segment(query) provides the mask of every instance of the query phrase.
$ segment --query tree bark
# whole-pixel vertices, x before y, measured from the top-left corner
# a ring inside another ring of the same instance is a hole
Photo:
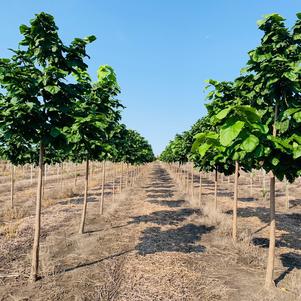
[[[36,207],[35,222],[34,239],[32,253],[32,261],[30,279],[31,282],[35,282],[38,278],[39,260],[39,247],[40,241],[41,219],[41,211],[42,189],[43,171],[44,161],[43,163],[44,157],[44,147],[42,142],[40,143],[39,160],[39,166],[38,179],[37,194]]]
[[[104,214],[103,213],[104,197],[105,181],[105,168],[106,162],[104,159],[103,163],[102,174],[102,190],[101,194],[100,209],[100,215]]]
[[[86,160],[85,175],[85,186],[84,195],[83,208],[82,213],[80,226],[79,230],[79,234],[83,234],[84,233],[84,229],[86,216],[87,207],[88,191],[89,172],[89,160]]]
[[[235,165],[235,169],[234,188],[234,193],[233,212],[233,217],[232,234],[232,238],[235,243],[237,240],[237,210],[238,192],[238,180],[239,168],[239,164],[236,160]]]

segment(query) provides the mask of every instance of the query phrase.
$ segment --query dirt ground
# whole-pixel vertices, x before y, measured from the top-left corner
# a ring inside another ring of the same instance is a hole
[[[195,197],[185,194],[181,183],[177,181],[175,174],[164,165],[156,162],[144,168],[135,184],[116,197],[115,202],[109,201],[105,202],[105,215],[99,216],[100,185],[96,186],[90,193],[85,234],[79,236],[78,229],[82,199],[76,198],[63,199],[43,210],[40,268],[41,279],[34,284],[27,283],[30,270],[30,253],[32,241],[32,215],[19,219],[17,235],[11,239],[0,235],[0,300],[165,300],[288,300],[300,300],[300,289],[301,247],[300,234],[301,208],[297,198],[298,191],[295,187],[291,193],[291,208],[288,213],[281,202],[277,208],[277,256],[275,272],[277,287],[270,292],[263,290],[268,239],[268,201],[260,196],[261,182],[255,179],[251,198],[248,179],[244,174],[241,178],[239,209],[239,241],[234,245],[231,240],[231,219],[232,181],[222,180],[219,189],[219,209],[216,213],[212,206],[213,200],[213,183],[208,175],[204,180],[203,198],[200,205],[197,195],[199,178],[195,175]],[[282,197],[283,187],[278,183],[278,199]]]

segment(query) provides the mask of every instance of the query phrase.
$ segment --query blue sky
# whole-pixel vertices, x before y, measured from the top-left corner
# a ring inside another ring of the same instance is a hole
[[[168,142],[174,135],[187,129],[199,118],[205,114],[205,102],[204,81],[209,78],[220,80],[231,80],[238,76],[247,59],[247,52],[258,45],[262,33],[257,29],[256,21],[266,14],[276,12],[281,14],[287,19],[287,23],[290,27],[295,19],[295,13],[301,12],[301,0],[213,0],[209,1],[201,0],[55,0],[25,0],[10,0],[2,2],[0,13],[0,26],[1,30],[0,57],[6,57],[10,55],[8,48],[16,48],[20,37],[18,28],[21,23],[27,24],[34,14],[44,11],[54,15],[62,37],[65,42],[70,42],[73,37],[82,37],[93,34],[97,36],[97,40],[89,46],[88,51],[91,57],[89,64],[91,74],[95,74],[99,65],[108,64],[115,68],[122,91],[120,98],[126,107],[123,113],[123,122],[130,128],[135,129],[147,138],[152,145],[156,154],[160,153]]]

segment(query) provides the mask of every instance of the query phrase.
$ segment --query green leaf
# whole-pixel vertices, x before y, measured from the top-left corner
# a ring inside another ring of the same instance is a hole
[[[46,86],[44,89],[49,92],[49,93],[54,94],[58,93],[60,91],[60,87],[56,86]]]
[[[220,131],[220,142],[223,146],[227,146],[231,144],[233,140],[237,137],[243,128],[245,124],[245,122],[237,120],[234,124],[233,124],[229,126],[223,126]]]
[[[199,155],[200,153],[201,157],[204,157],[207,151],[210,149],[211,145],[207,143],[203,143],[199,148]]]
[[[19,28],[21,34],[24,34],[28,28],[28,26],[24,24],[22,24]]]
[[[272,160],[272,165],[277,166],[279,164],[280,160],[278,158],[274,157]]]
[[[298,112],[293,115],[293,117],[297,122],[301,122],[301,111]]]
[[[251,152],[256,148],[259,143],[259,139],[254,135],[251,134],[248,138],[243,141],[241,145],[241,148],[247,152],[247,153]]]
[[[61,132],[58,128],[54,127],[56,128],[52,128],[50,132],[50,135],[55,138],[59,136],[61,133]]]
[[[221,110],[218,114],[217,113],[215,117],[219,120],[221,120],[225,118],[231,110],[233,108],[231,107]]]
[[[292,81],[297,81],[298,77],[299,76],[295,73],[291,71],[289,72],[285,72],[284,75],[286,78]]]
[[[297,146],[299,147],[293,149],[293,158],[296,159],[300,157],[301,155],[301,146]]]

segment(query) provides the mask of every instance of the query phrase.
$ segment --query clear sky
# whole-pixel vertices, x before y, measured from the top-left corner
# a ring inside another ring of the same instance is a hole
[[[262,33],[257,29],[256,21],[266,14],[277,12],[285,17],[289,26],[293,24],[296,12],[301,12],[301,0],[295,0],[176,0],[22,0],[3,0],[1,4],[0,17],[1,38],[0,49],[0,57],[6,57],[10,55],[7,48],[16,48],[20,39],[19,24],[26,23],[37,13],[44,11],[54,15],[62,37],[65,42],[70,42],[73,37],[82,37],[93,34],[97,36],[97,40],[89,46],[88,51],[91,57],[89,64],[91,74],[95,74],[99,65],[108,64],[115,68],[122,91],[120,98],[126,107],[123,113],[123,122],[130,128],[135,129],[147,138],[152,145],[156,154],[160,153],[168,142],[174,135],[187,129],[199,118],[205,114],[205,104],[204,81],[209,78],[220,80],[231,80],[238,76],[247,59],[247,52],[258,45]]]

